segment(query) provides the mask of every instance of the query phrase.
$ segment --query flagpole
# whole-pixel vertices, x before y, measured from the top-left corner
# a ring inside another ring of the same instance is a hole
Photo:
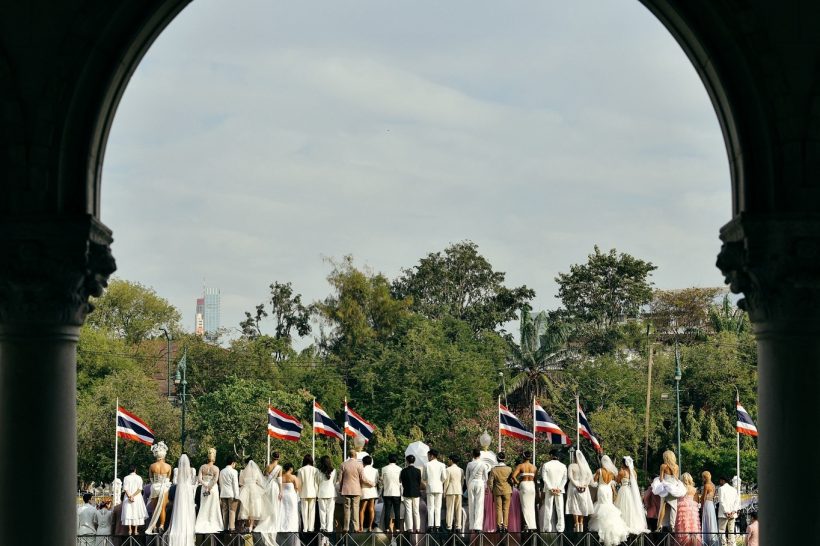
[[[576,449],[580,449],[580,418],[579,414],[580,408],[579,396],[576,392]]]
[[[118,436],[117,432],[118,416],[118,411],[119,407],[118,398],[116,398],[115,415],[115,449],[114,472],[114,481],[116,481],[118,474]]]
[[[267,460],[266,465],[270,465],[271,451],[271,437],[266,425],[267,448]],[[266,413],[269,424],[270,420],[269,413],[271,404],[271,400],[269,397],[268,406],[268,410]]]
[[[344,403],[344,411],[343,430],[342,428],[343,436],[343,461],[346,460],[348,452],[347,451],[347,435],[346,431],[347,417],[347,400],[345,396]]]
[[[532,428],[533,436],[532,463],[537,469],[536,460],[536,437],[535,414],[535,408],[536,400],[534,396],[533,398],[532,412],[533,418],[533,424]]]
[[[498,415],[498,450],[500,453],[502,449],[501,428],[501,414],[500,405],[501,407],[500,400],[500,394],[498,397],[498,405],[497,409]]]
[[[316,400],[314,396],[313,400],[312,411],[313,420],[314,418],[312,425],[312,456],[315,465],[315,409],[314,411],[315,405]]]
[[[740,439],[739,441],[740,434],[736,425],[736,474],[738,482],[737,485],[738,493],[740,496],[740,487],[741,483],[740,472]],[[736,386],[736,417],[737,415],[737,407],[739,404],[739,392]]]

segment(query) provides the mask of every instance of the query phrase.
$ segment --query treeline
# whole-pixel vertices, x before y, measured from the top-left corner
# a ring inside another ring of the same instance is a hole
[[[179,312],[148,287],[122,280],[113,281],[83,328],[78,351],[78,471],[81,482],[110,481],[113,474],[113,424],[115,400],[140,415],[171,448],[171,461],[180,453],[180,406],[157,376],[166,351],[165,328],[175,344],[172,376],[182,351],[187,351],[187,436],[185,449],[195,460],[204,459],[207,447],[216,447],[222,458],[235,449],[265,459],[267,402],[302,419],[305,426],[301,443],[273,441],[285,461],[298,462],[310,448],[310,404],[314,396],[340,423],[344,400],[379,428],[369,448],[378,463],[418,439],[447,452],[467,453],[483,430],[496,431],[496,396],[501,396],[527,423],[534,395],[574,440],[574,398],[576,393],[609,455],[632,455],[640,468],[644,460],[646,392],[650,391],[648,468],[657,468],[662,450],[676,446],[675,344],[681,356],[681,429],[683,469],[734,474],[734,401],[736,389],[751,415],[756,416],[756,351],[746,315],[734,307],[720,289],[652,290],[653,264],[626,254],[595,248],[586,263],[573,265],[556,277],[561,305],[557,310],[536,312],[529,306],[536,293],[526,286],[511,287],[468,240],[426,256],[395,279],[357,267],[350,256],[330,264],[328,297],[306,304],[290,282],[272,282],[268,296],[240,324],[241,337],[223,345],[182,332]],[[120,442],[120,469],[133,462],[144,468],[150,463],[150,450],[138,443]],[[753,440],[743,437],[743,480],[756,482],[756,451]],[[339,443],[319,437],[316,451],[342,459]],[[294,350],[294,339],[311,336],[313,343],[301,351]],[[505,439],[506,451],[523,451],[526,443]],[[539,438],[538,451],[543,454],[550,447]],[[651,349],[653,362],[651,383],[647,376]],[[516,335],[503,329],[517,322]]]

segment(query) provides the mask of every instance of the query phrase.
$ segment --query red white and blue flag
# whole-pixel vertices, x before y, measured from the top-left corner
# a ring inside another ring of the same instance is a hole
[[[751,436],[757,437],[758,433],[757,428],[749,414],[741,404],[739,400],[736,400],[737,418],[737,422],[736,429],[738,433]]]
[[[499,403],[499,430],[500,434],[524,440],[532,440],[534,437],[533,433],[525,427],[523,423],[511,412],[503,405]]]
[[[354,437],[358,434],[361,434],[367,443],[371,440],[376,427],[365,420],[359,415],[345,404],[345,433],[350,436]]]
[[[578,423],[578,431],[580,435],[586,438],[590,441],[597,452],[602,453],[603,451],[600,443],[592,429],[579,403],[577,407]]]
[[[280,440],[299,441],[301,437],[301,433],[303,426],[299,420],[269,405],[268,410],[268,422],[267,431],[269,436]]]
[[[118,406],[116,418],[116,436],[132,440],[151,446],[154,442],[155,437],[154,433],[146,423],[135,415]]]
[[[313,412],[313,426],[314,432],[322,435],[341,440],[344,438],[342,431],[339,427],[322,408],[318,403],[314,401]]]
[[[571,439],[561,429],[537,401],[534,401],[534,433],[546,433],[551,444],[572,445]]]

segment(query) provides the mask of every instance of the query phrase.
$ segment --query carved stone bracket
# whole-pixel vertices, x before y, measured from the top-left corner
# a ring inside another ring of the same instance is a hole
[[[721,228],[720,237],[723,243],[717,262],[732,292],[744,294],[745,298],[740,300],[738,305],[749,312],[751,320],[757,325],[773,322],[816,322],[820,320],[820,215],[793,214],[763,215],[752,215],[743,213]]]
[[[110,247],[112,240],[111,231],[96,219],[89,215],[69,218],[49,217],[4,218],[0,223],[0,257],[0,324],[30,324],[81,325],[93,307],[88,300],[89,296],[100,296],[116,266]]]

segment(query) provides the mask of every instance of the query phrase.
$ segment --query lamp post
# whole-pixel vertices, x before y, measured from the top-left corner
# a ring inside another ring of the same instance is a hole
[[[677,337],[676,335],[675,344],[675,376],[674,376],[676,383],[676,402],[677,410],[676,408],[677,420],[677,452],[678,466],[682,465],[681,456],[681,429],[680,406],[680,381],[682,377],[680,358],[680,354],[678,344]]]
[[[499,375],[501,379],[502,389],[504,396],[505,407],[506,406],[508,406],[507,396],[506,389],[505,381],[505,377],[503,372],[499,372],[498,376]]]
[[[185,449],[186,427],[186,399],[187,381],[186,377],[187,367],[187,348],[177,366],[175,378],[175,382],[181,389],[181,403],[182,407],[181,420],[181,442],[183,453]]]
[[[170,376],[171,372],[171,336],[166,328],[160,328],[164,335],[167,341],[166,355],[167,367],[167,396],[169,400],[171,396],[171,380]]]

